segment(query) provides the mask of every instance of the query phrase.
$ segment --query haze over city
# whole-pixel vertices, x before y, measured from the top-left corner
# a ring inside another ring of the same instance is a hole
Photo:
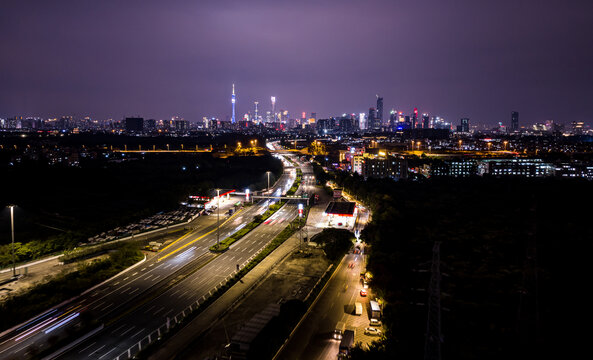
[[[590,20],[590,1],[436,1],[266,1],[167,1],[112,1],[88,2],[4,1],[0,15],[0,42],[5,56],[0,57],[0,117],[19,115],[49,117],[72,115],[103,119],[139,115],[149,118],[169,118],[176,115],[192,121],[207,117],[230,118],[230,83],[236,83],[238,116],[253,110],[253,101],[259,101],[261,110],[269,110],[270,96],[277,96],[277,108],[288,110],[295,118],[303,111],[325,117],[368,111],[378,93],[385,99],[385,108],[411,113],[412,108],[453,121],[469,116],[475,124],[493,125],[507,120],[511,111],[520,111],[524,123],[590,121],[593,110],[593,67],[593,24]]]

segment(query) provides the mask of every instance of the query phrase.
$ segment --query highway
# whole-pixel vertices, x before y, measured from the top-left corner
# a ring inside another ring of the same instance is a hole
[[[80,344],[61,357],[66,358],[110,359],[119,355],[148,333],[163,325],[171,314],[176,314],[192,303],[207,296],[222,280],[236,271],[237,264],[243,264],[254,254],[262,248],[296,216],[296,205],[288,204],[268,220],[235,244],[224,254],[213,254],[207,249],[216,242],[216,210],[212,215],[199,217],[192,225],[197,228],[166,248],[153,259],[81,296],[73,301],[41,315],[24,326],[11,332],[0,339],[0,359],[23,359],[32,357],[48,347],[55,335],[68,336],[81,319],[93,318],[104,324],[104,329]],[[227,220],[222,214],[235,203],[236,198],[221,203],[221,217],[220,240],[224,239],[252,220],[255,215],[263,213],[268,207],[265,201],[253,205],[237,213]],[[294,179],[294,170],[287,170],[274,186],[274,191],[287,191]]]

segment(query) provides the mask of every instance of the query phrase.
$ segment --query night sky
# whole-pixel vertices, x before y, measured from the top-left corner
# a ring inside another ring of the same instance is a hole
[[[593,0],[359,0],[337,0],[149,1],[145,0],[55,1],[3,0],[0,4],[0,117],[39,115],[43,117],[69,115],[119,119],[127,115],[139,115],[148,118],[169,118],[175,115],[194,121],[205,116],[229,117],[231,83],[236,83],[238,114],[252,110],[254,100],[260,101],[260,111],[270,110],[270,95],[277,96],[277,109],[288,109],[293,117],[299,117],[302,111],[318,113],[318,117],[368,111],[378,93],[384,97],[386,113],[392,106],[409,114],[415,106],[422,112],[443,116],[457,124],[460,117],[470,117],[473,123],[509,123],[511,110],[519,111],[522,125],[551,119],[563,123],[593,120]]]

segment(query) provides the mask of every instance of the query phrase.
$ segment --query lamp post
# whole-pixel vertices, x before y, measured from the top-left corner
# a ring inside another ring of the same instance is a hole
[[[220,212],[220,189],[216,189],[217,193],[217,250],[219,247],[219,235],[220,235],[219,231],[220,227],[219,228]]]
[[[268,200],[268,210],[270,206],[270,196],[269,192],[270,188],[270,171],[268,171],[266,172],[267,176],[267,184]]]
[[[11,229],[12,247],[12,251],[13,277],[16,277],[15,261],[15,257],[14,238],[14,209],[15,205],[9,205],[11,217]]]

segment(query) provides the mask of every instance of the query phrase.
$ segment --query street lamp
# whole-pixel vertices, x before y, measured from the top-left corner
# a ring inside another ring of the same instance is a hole
[[[220,190],[222,189],[216,189],[217,193],[217,250],[219,247],[219,239],[220,231],[219,233],[220,225],[219,227],[220,213]]]
[[[7,205],[10,209],[11,219],[11,227],[12,247],[12,253],[13,273],[13,278],[16,277],[15,261],[15,257],[14,238],[14,209],[15,205]]]
[[[266,172],[267,176],[267,184],[268,200],[268,210],[270,206],[270,196],[269,192],[270,188],[270,171],[268,171]]]

